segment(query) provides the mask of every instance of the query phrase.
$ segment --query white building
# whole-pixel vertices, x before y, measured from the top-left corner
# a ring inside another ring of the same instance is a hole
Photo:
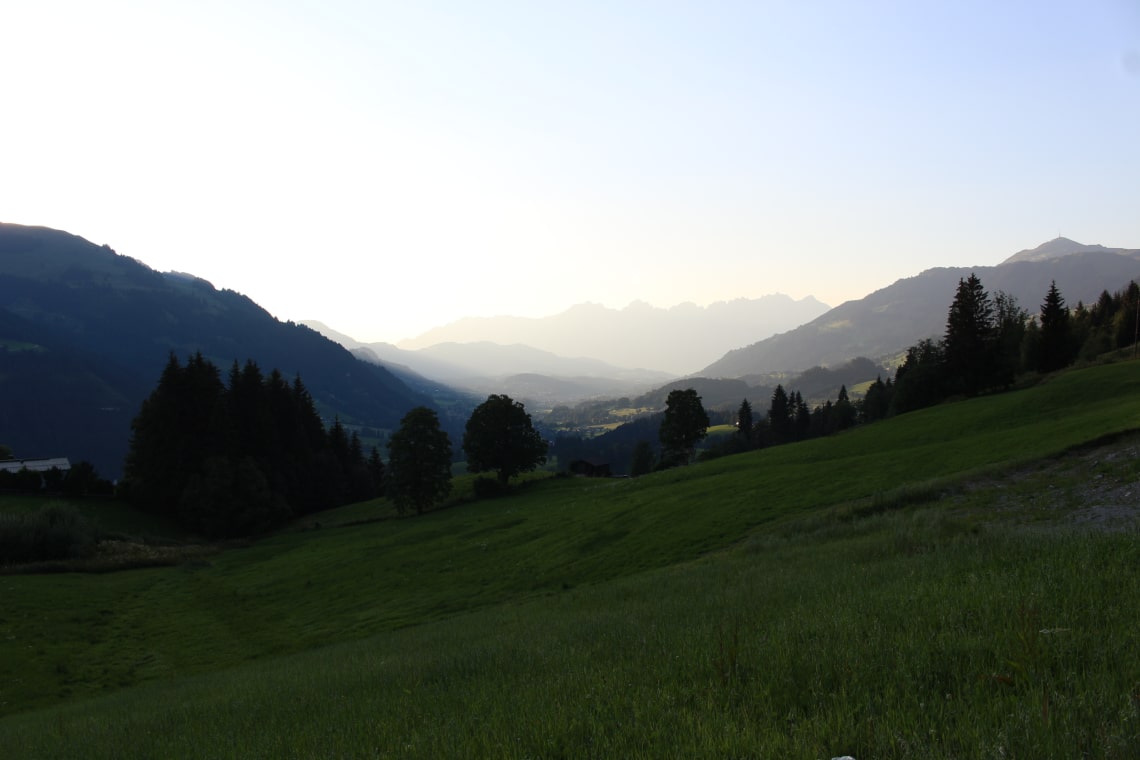
[[[70,471],[70,461],[65,457],[53,458],[20,460],[22,459],[0,460],[0,471],[17,472],[24,469],[35,472],[45,472],[55,468],[61,471]]]

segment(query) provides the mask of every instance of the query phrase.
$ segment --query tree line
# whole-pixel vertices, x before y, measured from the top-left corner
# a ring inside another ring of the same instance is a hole
[[[231,367],[227,386],[215,365],[198,353],[183,364],[172,354],[154,390],[144,402],[133,423],[121,492],[140,509],[168,515],[188,529],[212,537],[244,536],[272,529],[297,516],[377,496],[383,491],[384,466],[375,448],[367,458],[357,433],[348,433],[337,418],[327,431],[299,375],[290,384],[276,368],[266,377],[253,361]]]
[[[809,410],[798,392],[789,393],[777,385],[765,418],[755,423],[750,403],[745,399],[737,414],[738,435],[706,453],[706,457],[826,435],[952,399],[1008,389],[1022,373],[1049,373],[1069,366],[1079,359],[1090,360],[1103,353],[1135,344],[1140,330],[1137,307],[1140,291],[1135,282],[1112,295],[1105,290],[1091,308],[1080,303],[1070,311],[1054,281],[1046,291],[1038,315],[1030,315],[1013,297],[999,291],[991,297],[975,274],[960,280],[948,313],[945,333],[941,339],[925,339],[909,348],[893,379],[876,378],[861,400],[852,401],[843,385],[836,399]]]
[[[976,274],[960,280],[948,313],[945,333],[941,339],[925,339],[909,348],[893,379],[876,378],[861,399],[851,400],[845,384],[840,387],[837,398],[811,408],[799,392],[776,385],[765,414],[757,415],[748,399],[743,400],[736,414],[736,433],[702,450],[700,460],[828,435],[958,397],[965,397],[1008,389],[1022,373],[1047,373],[1068,367],[1078,360],[1090,360],[1103,353],[1137,344],[1140,334],[1140,289],[1135,282],[1112,295],[1105,290],[1091,308],[1080,303],[1070,310],[1054,281],[1046,291],[1038,315],[1031,315],[1011,296],[999,291],[990,297]],[[657,469],[692,462],[696,444],[704,438],[709,423],[695,390],[671,391],[664,414],[657,423],[662,455],[655,462],[650,442],[642,437],[634,448],[629,472],[635,476]]]
[[[226,383],[215,365],[198,353],[183,364],[172,354],[155,387],[134,420],[121,493],[140,509],[170,516],[188,530],[210,537],[248,536],[271,530],[296,517],[388,494],[400,514],[424,512],[451,493],[452,445],[434,410],[421,405],[408,412],[387,442],[387,464],[374,446],[366,457],[357,431],[348,432],[337,417],[327,429],[300,377],[288,383],[276,368],[265,376],[254,361],[233,365]],[[522,405],[506,396],[492,395],[472,412],[462,441],[469,472],[495,472],[493,485],[480,485],[481,494],[502,491],[510,478],[544,464],[547,447]]]
[[[475,484],[476,496],[490,496],[505,491],[510,478],[535,469],[546,462],[548,444],[534,427],[532,420],[522,404],[505,395],[494,394],[474,409],[466,424],[462,442],[468,472],[476,473],[495,473],[494,479],[479,478]],[[418,406],[407,414],[389,440],[389,476],[388,495],[401,515],[413,510],[421,513],[450,494],[452,451],[449,435],[441,429],[435,410]]]
[[[1054,281],[1046,292],[1037,315],[1030,316],[1011,296],[999,291],[991,298],[975,274],[960,281],[949,311],[945,333],[941,340],[926,339],[909,348],[886,395],[888,414],[899,414],[956,397],[967,397],[1009,388],[1017,377],[1028,372],[1044,374],[1065,368],[1080,360],[1091,360],[1103,353],[1133,345],[1137,340],[1139,287],[1133,281],[1128,287],[1111,295],[1105,290],[1091,308],[1080,302],[1071,310]]]

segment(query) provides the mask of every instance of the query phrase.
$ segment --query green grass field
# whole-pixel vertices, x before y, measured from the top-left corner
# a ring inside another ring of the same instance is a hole
[[[1112,437],[1140,429],[1140,365],[1123,363],[1067,373],[1024,391],[938,407],[832,437],[703,463],[631,480],[547,479],[500,499],[466,503],[421,517],[360,522],[390,515],[386,502],[353,505],[254,544],[176,566],[107,574],[9,575],[0,578],[0,746],[11,757],[835,757],[1135,757],[1140,749],[1140,561],[1135,532],[1080,529],[1067,519],[1084,505],[1087,484],[1137,481],[1136,445]],[[1070,455],[1091,441],[1113,442],[1115,455]]]

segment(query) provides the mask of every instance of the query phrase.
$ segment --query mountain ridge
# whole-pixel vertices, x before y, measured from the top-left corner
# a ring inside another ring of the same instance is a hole
[[[829,307],[810,295],[799,300],[777,293],[753,299],[742,298],[716,302],[703,307],[687,301],[665,309],[638,300],[619,310],[590,302],[578,303],[554,315],[539,318],[506,316],[464,318],[430,330],[416,337],[397,342],[399,349],[416,350],[440,343],[466,343],[488,341],[503,345],[523,344],[561,356],[595,358],[619,367],[657,370],[676,375],[690,374],[733,347],[792,328],[826,312]]]
[[[12,407],[0,417],[0,440],[19,454],[57,455],[92,461],[103,476],[114,479],[122,468],[132,421],[172,353],[181,360],[199,351],[225,374],[233,363],[253,359],[265,373],[278,368],[289,380],[298,373],[324,416],[340,415],[345,422],[390,429],[410,407],[431,402],[382,367],[360,361],[341,346],[302,325],[277,320],[250,298],[231,290],[217,290],[208,281],[186,274],[164,274],[71,233],[46,228],[0,223],[0,362],[0,391]]]
[[[676,377],[670,373],[618,367],[591,357],[564,357],[523,344],[505,345],[484,341],[468,343],[444,342],[416,350],[405,350],[388,343],[362,343],[316,320],[304,320],[304,324],[347,347],[355,354],[369,361],[381,364],[415,387],[422,383],[445,383],[459,390],[477,394],[506,393],[523,402],[534,402],[546,406],[609,395],[615,397],[639,393]]]
[[[1046,261],[1080,253],[1110,253],[1132,257],[1140,256],[1140,249],[1111,248],[1098,244],[1083,244],[1064,237],[1057,237],[1034,248],[1021,250],[1003,261],[999,265],[1028,261]]]
[[[795,329],[731,351],[703,369],[700,374],[715,377],[743,377],[781,371],[801,371],[812,366],[830,366],[862,355],[880,363],[887,360],[924,338],[943,335],[946,315],[959,280],[976,273],[991,296],[998,289],[1013,296],[1031,314],[1036,314],[1050,284],[1055,281],[1067,303],[1074,306],[1079,301],[1092,304],[1102,291],[1115,291],[1140,277],[1140,250],[1133,256],[1128,248],[1124,253],[1094,251],[1073,253],[1036,260],[1008,261],[994,266],[930,268],[912,277],[903,278],[858,300],[849,301]]]

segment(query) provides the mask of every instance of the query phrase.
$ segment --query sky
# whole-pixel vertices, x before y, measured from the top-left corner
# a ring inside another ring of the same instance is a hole
[[[397,342],[466,316],[547,316],[586,301],[620,309],[636,299],[661,307],[783,294],[838,305],[934,266],[987,266],[1060,235],[1087,243],[1140,249],[1140,2],[1133,0],[938,1],[603,1],[165,0],[0,1],[0,221],[61,228],[164,271],[188,272],[249,296],[282,320],[316,319],[359,340]]]

